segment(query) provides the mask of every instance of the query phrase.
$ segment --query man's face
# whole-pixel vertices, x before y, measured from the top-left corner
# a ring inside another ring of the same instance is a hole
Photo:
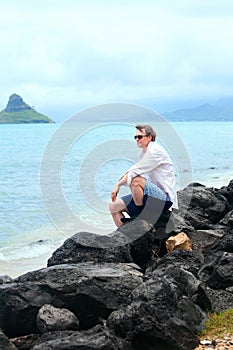
[[[140,130],[136,129],[136,132],[135,139],[137,143],[137,146],[141,148],[146,149],[148,145],[152,138],[151,135],[147,136],[145,130],[145,129]]]

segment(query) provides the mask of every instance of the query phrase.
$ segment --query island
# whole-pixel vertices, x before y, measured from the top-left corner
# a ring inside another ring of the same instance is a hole
[[[45,123],[55,123],[52,119],[42,114],[37,112],[34,108],[25,103],[21,97],[22,96],[20,96],[16,94],[12,94],[9,98],[9,100],[5,109],[0,112],[0,124],[12,124]]]

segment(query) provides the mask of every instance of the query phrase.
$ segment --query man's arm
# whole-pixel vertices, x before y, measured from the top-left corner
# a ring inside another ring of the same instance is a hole
[[[128,173],[128,172],[122,176],[118,181],[113,190],[111,193],[111,197],[112,201],[115,201],[117,197],[117,195],[119,191],[121,186],[127,183]]]

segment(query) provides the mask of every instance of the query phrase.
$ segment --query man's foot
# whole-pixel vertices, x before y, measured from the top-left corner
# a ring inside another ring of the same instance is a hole
[[[163,212],[165,212],[172,206],[173,202],[169,201],[166,201],[163,209]]]
[[[122,223],[125,223],[133,221],[135,218],[122,218],[120,219]]]

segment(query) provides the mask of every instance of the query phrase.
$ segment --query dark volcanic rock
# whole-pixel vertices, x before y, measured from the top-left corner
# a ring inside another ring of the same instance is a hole
[[[225,217],[220,221],[220,224],[225,225],[231,228],[233,228],[233,210],[231,210],[231,211],[227,213]]]
[[[221,240],[225,233],[225,228],[223,229],[219,229],[213,230],[215,229],[203,230],[195,230],[191,232],[187,233],[192,242],[193,249],[197,250],[197,249],[202,251],[207,249],[213,246],[213,244],[214,244],[220,240]]]
[[[222,238],[218,238],[210,247],[210,250],[213,252],[211,253],[222,251],[222,252],[226,252],[233,253],[233,232],[231,231],[226,230],[225,232],[226,232],[224,236]]]
[[[56,250],[48,261],[48,266],[59,265],[57,264],[77,263],[91,261],[96,263],[103,262],[131,262],[133,261],[130,255],[129,247],[128,245],[129,241],[126,235],[116,232],[111,235],[100,235],[92,233],[86,232],[79,232],[66,240],[63,245]]]
[[[198,270],[204,260],[201,252],[175,251],[158,260],[157,265],[149,268],[146,272],[145,276],[147,280],[133,291],[131,304],[112,313],[109,317],[107,325],[114,330],[116,334],[124,338],[131,339],[134,350],[145,349],[157,350],[164,349],[191,349],[198,345],[197,333],[201,328],[206,315],[203,309],[209,310],[210,302],[198,279]]]
[[[225,289],[228,287],[233,286],[233,253],[219,252],[214,255],[208,256],[208,262],[199,270],[200,279],[206,283],[210,288],[215,289]]]
[[[195,276],[198,277],[198,272],[203,264],[204,262],[204,257],[201,251],[197,250],[191,251],[179,250],[175,250],[163,257],[158,259],[155,259],[149,268],[145,272],[145,277],[150,278],[153,273],[161,273],[163,274],[168,272],[172,274],[172,269],[176,267],[176,266],[184,268],[189,271]]]
[[[131,346],[126,342],[110,333],[108,329],[102,326],[98,325],[93,328],[85,331],[78,331],[74,332],[70,331],[56,332],[45,334],[41,337],[38,343],[34,346],[32,350],[83,350],[132,350]]]
[[[41,308],[38,313],[37,318],[37,326],[38,330],[42,333],[50,331],[76,330],[79,329],[79,321],[78,319],[71,311],[64,308],[56,308],[52,305],[48,304],[44,304]]]
[[[34,333],[23,349],[32,350],[116,349],[123,350],[191,350],[198,345],[198,333],[202,328],[207,314],[211,311],[219,312],[233,307],[233,179],[228,186],[220,189],[206,187],[195,182],[178,193],[180,206],[179,210],[163,213],[154,225],[138,218],[122,226],[110,234],[102,236],[86,232],[78,233],[64,242],[62,246],[54,252],[48,263],[50,267],[26,274],[14,280],[4,277],[0,281],[0,325],[7,336],[19,336],[19,340],[28,338],[30,333]],[[41,335],[38,331],[43,331],[36,322],[38,311],[46,304],[50,304],[54,307],[67,309],[77,317],[80,323],[80,330],[71,330],[72,325],[68,326],[69,330],[47,332]],[[192,241],[193,251],[175,250],[167,255],[165,243],[166,239],[183,231]],[[20,344],[16,338],[13,344]]]
[[[7,283],[9,283],[13,281],[13,280],[10,276],[6,275],[0,275],[0,284]]]
[[[84,263],[77,265],[61,265],[43,269],[25,274],[14,280],[12,284],[0,285],[0,325],[8,336],[18,336],[37,332],[36,319],[39,309],[45,304],[51,304],[56,307],[66,308],[74,313],[80,321],[80,329],[89,328],[97,324],[102,318],[106,319],[112,311],[117,309],[122,305],[127,305],[130,299],[130,294],[142,281],[142,273],[130,265],[124,264],[100,264]]]
[[[212,188],[208,188],[201,186],[197,187],[187,186],[183,191],[179,191],[178,193],[179,209],[178,213],[185,218],[185,220],[189,222],[191,226],[195,227],[195,229],[208,229],[209,225],[218,223],[225,215],[229,210],[229,205],[225,196],[222,195],[219,190]]]
[[[148,223],[144,220],[135,220],[135,221],[128,223],[112,233],[107,235],[102,235],[86,232],[80,232],[74,235],[65,241],[63,245],[56,250],[48,261],[48,266],[51,266],[59,264],[76,263],[91,261],[96,263],[103,262],[118,262],[125,263],[134,262],[143,268],[145,267],[152,254],[152,247],[155,235],[153,226]]]
[[[5,109],[5,112],[9,113],[14,112],[20,112],[32,109],[29,105],[26,104],[20,96],[16,94],[12,94],[9,99],[8,103]]]
[[[0,349],[3,350],[17,350],[17,349],[14,345],[14,344],[10,342],[10,341],[2,331],[0,329]]]
[[[38,334],[31,334],[27,335],[14,338],[11,338],[11,342],[15,345],[18,350],[31,350],[37,341],[40,337],[42,335]]]
[[[223,195],[227,200],[231,207],[232,210],[233,208],[233,180],[231,180],[229,184],[227,185],[229,186],[224,186],[220,188],[219,193]]]
[[[143,269],[145,269],[153,254],[155,247],[156,242],[155,241],[158,236],[158,232],[155,232],[154,227],[143,220],[136,219],[132,222],[126,225],[121,225],[116,232],[118,234],[120,233],[125,235],[129,240],[129,248],[131,259],[138,265]]]
[[[107,322],[108,326],[114,330],[116,334],[124,339],[130,339],[135,350],[144,349],[159,350],[192,349],[198,345],[198,339],[195,334],[201,327],[202,322],[204,318],[203,312],[188,298],[182,295],[174,281],[165,278],[155,277],[140,285],[133,293],[133,300],[131,304],[112,313]]]
[[[231,288],[226,288],[226,290],[220,289],[216,289],[206,288],[205,291],[206,294],[211,301],[211,308],[213,312],[218,313],[224,311],[228,309],[233,308],[233,287],[229,287]]]

